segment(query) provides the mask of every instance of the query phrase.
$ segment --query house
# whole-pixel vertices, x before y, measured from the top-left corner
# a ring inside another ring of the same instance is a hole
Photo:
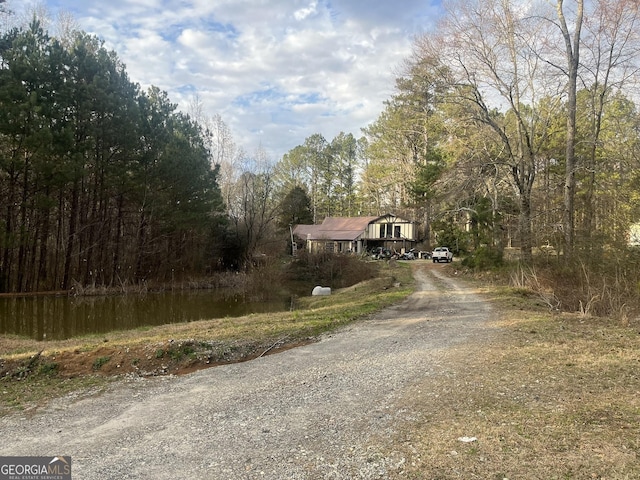
[[[296,225],[293,230],[293,235],[299,248],[303,246],[310,252],[362,253],[377,247],[382,247],[401,252],[405,251],[413,247],[417,243],[415,223],[390,214],[380,216],[354,217],[328,217],[319,225]]]

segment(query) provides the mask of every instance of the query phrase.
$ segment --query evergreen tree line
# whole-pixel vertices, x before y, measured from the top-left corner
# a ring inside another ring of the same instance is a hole
[[[206,271],[217,266],[226,217],[217,181],[218,170],[211,167],[209,150],[201,127],[177,109],[157,87],[143,93],[138,85],[130,81],[124,67],[113,52],[108,52],[97,38],[78,31],[65,40],[50,37],[35,19],[28,28],[8,30],[0,39],[0,292],[66,290],[78,285],[122,285],[153,280],[168,280]]]

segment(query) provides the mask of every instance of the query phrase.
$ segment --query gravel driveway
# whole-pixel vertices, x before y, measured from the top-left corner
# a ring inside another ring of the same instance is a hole
[[[325,337],[319,342],[248,362],[206,369],[184,376],[122,381],[97,396],[67,397],[56,401],[30,418],[11,416],[0,419],[0,455],[71,455],[74,480],[134,479],[324,479],[385,478],[402,470],[405,459],[392,446],[400,428],[416,415],[408,408],[410,395],[420,394],[413,386],[461,367],[448,363],[448,352],[461,349],[478,349],[491,334],[487,324],[491,308],[466,287],[444,274],[441,266],[423,262],[413,264],[419,290],[401,304]]]

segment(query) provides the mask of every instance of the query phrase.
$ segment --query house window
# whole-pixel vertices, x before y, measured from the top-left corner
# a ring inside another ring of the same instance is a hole
[[[394,238],[400,238],[401,236],[401,227],[399,226],[394,226]]]
[[[393,225],[391,224],[380,224],[380,238],[392,238],[393,234]]]

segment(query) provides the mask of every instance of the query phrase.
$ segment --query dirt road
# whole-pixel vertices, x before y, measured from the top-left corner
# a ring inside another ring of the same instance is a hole
[[[120,381],[107,392],[96,396],[64,397],[31,417],[12,416],[0,418],[0,455],[71,455],[73,479],[89,480],[122,479],[322,479],[385,478],[402,470],[406,460],[393,448],[395,435],[416,416],[409,398],[421,394],[416,385],[427,379],[449,374],[461,365],[449,364],[449,352],[465,348],[471,356],[492,334],[487,324],[491,308],[467,288],[442,273],[444,266],[415,262],[414,267],[419,290],[401,304],[322,339],[320,342],[244,363],[215,367],[184,376]]]

